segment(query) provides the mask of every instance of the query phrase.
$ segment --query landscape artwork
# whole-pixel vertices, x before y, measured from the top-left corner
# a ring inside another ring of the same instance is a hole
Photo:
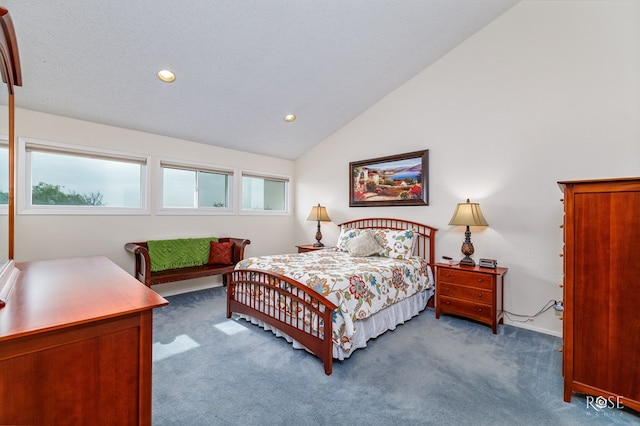
[[[428,205],[428,150],[414,152],[354,162],[350,162],[350,198],[349,203],[350,207],[421,205]]]

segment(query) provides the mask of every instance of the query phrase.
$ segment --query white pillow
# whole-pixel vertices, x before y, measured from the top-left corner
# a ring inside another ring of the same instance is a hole
[[[374,235],[371,231],[366,230],[359,233],[359,235],[349,239],[345,243],[347,250],[351,256],[368,256],[377,255],[381,252],[381,248]]]

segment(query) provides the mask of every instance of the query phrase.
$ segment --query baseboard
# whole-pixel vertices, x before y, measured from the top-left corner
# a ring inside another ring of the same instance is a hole
[[[508,322],[510,323],[506,323],[506,324],[525,329],[545,334],[552,335],[558,337],[562,337],[562,333],[532,326],[527,324],[528,323],[522,323]]]
[[[205,279],[198,279],[155,285],[150,288],[163,297],[169,296],[212,288],[222,286],[222,279],[216,276]]]

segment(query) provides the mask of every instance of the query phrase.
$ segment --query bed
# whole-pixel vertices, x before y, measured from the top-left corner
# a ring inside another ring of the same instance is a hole
[[[233,313],[286,339],[296,348],[305,349],[318,357],[323,362],[325,373],[331,375],[333,358],[341,360],[348,358],[356,349],[365,347],[367,341],[403,323],[424,310],[434,293],[434,281],[431,266],[434,262],[435,228],[408,220],[383,218],[365,218],[339,224],[341,230],[336,247],[304,253],[246,258],[239,263],[227,279],[227,317],[231,318]],[[372,242],[372,237],[377,244],[378,253]]]

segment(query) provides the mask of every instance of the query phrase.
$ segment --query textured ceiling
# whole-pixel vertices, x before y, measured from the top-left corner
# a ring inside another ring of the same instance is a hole
[[[520,0],[246,0],[197,0],[116,0],[0,1],[10,11],[16,29],[23,71],[23,87],[15,89],[17,107],[287,159],[296,159],[514,5]],[[155,74],[164,67],[178,75],[174,84],[162,83]],[[282,116],[293,112],[298,118],[294,123],[286,123]]]

